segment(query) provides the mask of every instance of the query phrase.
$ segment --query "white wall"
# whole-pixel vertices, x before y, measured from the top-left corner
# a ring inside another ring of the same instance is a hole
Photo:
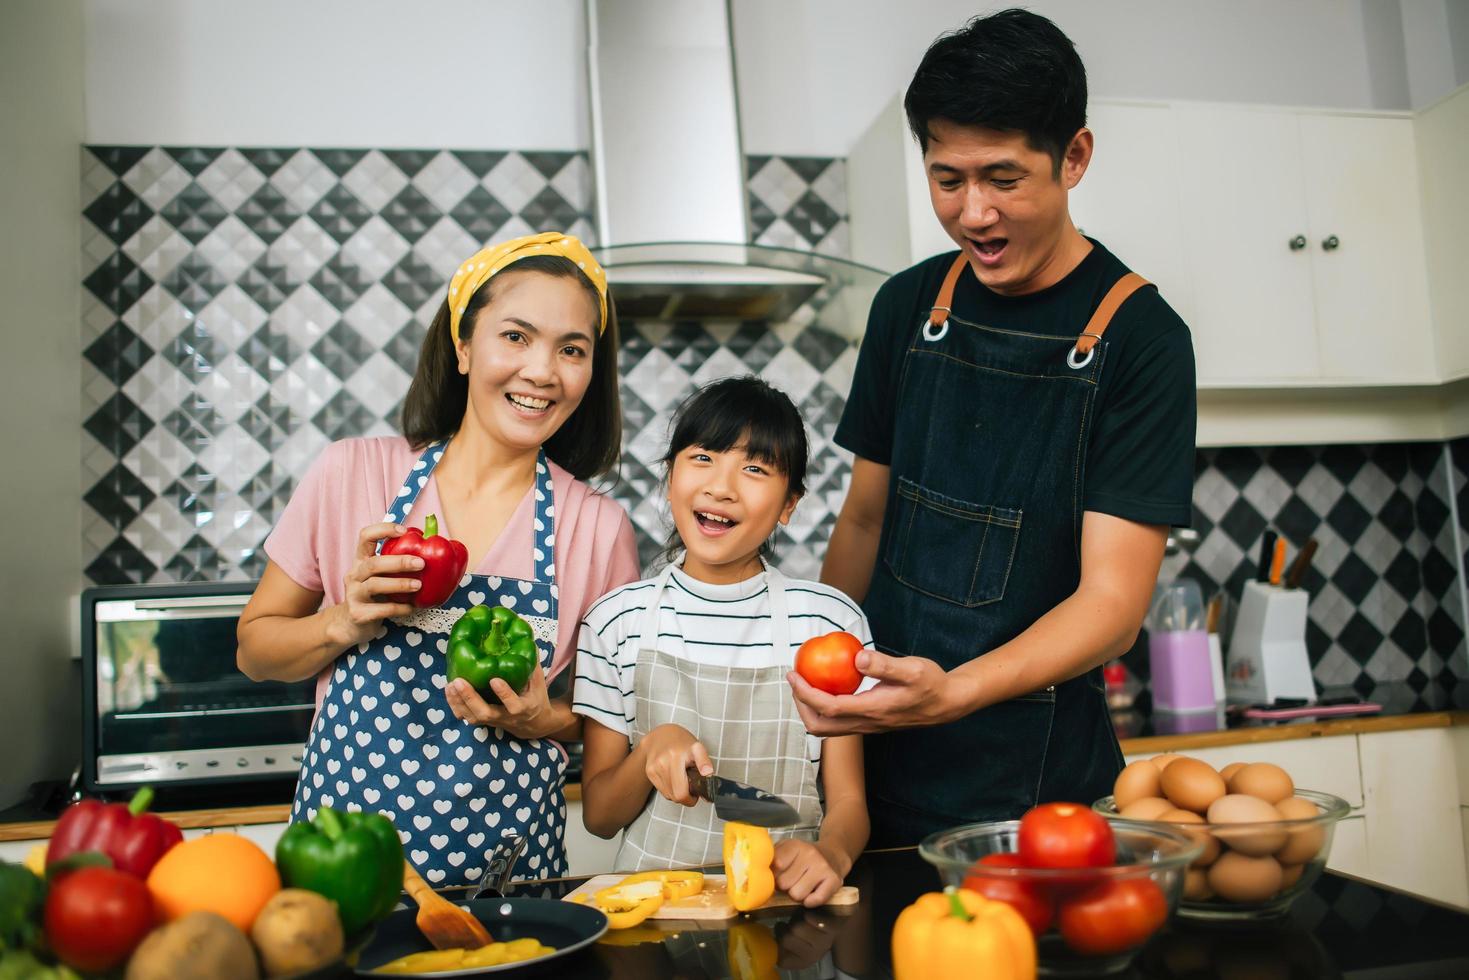
[[[0,655],[0,715],[6,735],[0,759],[0,807],[14,801],[33,779],[66,776],[80,753],[80,714],[75,685],[76,666],[69,659],[69,596],[80,588],[81,427],[80,408],[80,152],[83,126],[81,0],[10,0],[0,4],[0,195],[0,339],[6,353],[0,375],[0,496],[6,517],[0,548],[0,622],[5,623]]]
[[[1032,0],[1022,5],[1053,19],[1076,44],[1087,67],[1091,94],[1096,97],[1182,99],[1381,109],[1408,109],[1402,31],[1368,29],[1386,18],[1390,25],[1396,19],[1398,0],[1114,0]],[[732,10],[745,152],[843,156],[892,95],[905,88],[926,47],[938,34],[961,26],[969,17],[1007,4],[952,0],[893,3],[877,0],[736,0]],[[1443,83],[1445,63],[1452,67],[1454,52],[1442,35],[1439,46],[1417,52],[1428,76],[1418,87],[1442,86],[1418,105],[1438,98],[1455,86]],[[1403,0],[1403,16],[1420,5],[1446,24],[1445,0]],[[1469,49],[1469,36],[1458,40]]]
[[[99,144],[228,145],[576,149],[588,146],[585,15],[578,0],[152,0],[86,0],[86,142]]]

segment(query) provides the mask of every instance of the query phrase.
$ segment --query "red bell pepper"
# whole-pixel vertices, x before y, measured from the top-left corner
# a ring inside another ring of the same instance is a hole
[[[182,838],[180,828],[161,817],[145,812],[153,797],[152,787],[142,787],[128,804],[116,803],[109,804],[93,799],[82,800],[69,806],[58,821],[47,849],[48,869],[74,854],[94,851],[107,855],[116,870],[144,879],[157,861]]]
[[[439,535],[436,515],[430,514],[425,519],[423,531],[410,527],[403,535],[386,540],[382,548],[382,555],[413,555],[424,559],[424,569],[414,573],[392,573],[391,577],[412,577],[420,580],[421,586],[417,592],[395,594],[383,597],[390,602],[409,603],[419,608],[438,606],[451,596],[467,569],[468,553],[464,543]]]

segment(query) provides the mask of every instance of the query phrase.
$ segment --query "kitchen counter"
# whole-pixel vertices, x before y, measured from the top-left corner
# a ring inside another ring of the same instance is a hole
[[[1186,718],[1182,722],[1143,711],[1115,713],[1114,722],[1124,755],[1148,755],[1163,752],[1184,752],[1203,748],[1379,732],[1469,726],[1469,710],[1425,710],[1420,702],[1415,705],[1385,705],[1381,714],[1356,717],[1259,723],[1220,714]],[[154,807],[186,830],[286,822],[290,806],[285,802],[261,805],[204,807],[170,809],[161,793],[160,805]],[[57,813],[18,806],[0,814],[0,842],[49,838]],[[580,800],[580,783],[571,781],[565,788],[567,801]],[[1175,729],[1184,725],[1198,728],[1187,732]]]
[[[1276,923],[1240,929],[1200,926],[1178,919],[1149,942],[1125,977],[1281,977],[1326,978],[1350,975],[1400,976],[1469,976],[1469,913],[1329,872]],[[936,872],[911,849],[864,853],[847,880],[861,891],[860,903],[848,909],[788,910],[743,917],[731,921],[767,931],[779,948],[782,978],[844,975],[861,980],[890,977],[890,937],[897,914],[920,894],[940,887]],[[723,927],[671,933],[660,941],[631,945],[599,944],[557,964],[557,978],[721,978],[730,976],[727,960],[729,928]],[[583,879],[569,879],[517,889],[513,894],[560,898]]]

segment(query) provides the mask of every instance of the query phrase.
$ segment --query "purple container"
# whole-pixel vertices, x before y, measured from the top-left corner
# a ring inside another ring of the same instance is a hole
[[[1215,711],[1215,702],[1207,632],[1200,630],[1154,631],[1149,634],[1151,685],[1154,708],[1176,712]]]

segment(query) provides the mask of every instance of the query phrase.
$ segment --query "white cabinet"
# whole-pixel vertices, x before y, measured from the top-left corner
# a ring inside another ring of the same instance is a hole
[[[1085,234],[1100,241],[1121,260],[1156,285],[1169,304],[1188,324],[1193,322],[1194,298],[1180,209],[1180,179],[1183,172],[1178,163],[1174,111],[1169,105],[1100,103],[1090,106],[1088,124],[1095,136],[1094,154],[1087,171],[1069,196],[1070,213],[1076,226]]]
[[[1195,301],[1193,321],[1200,383],[1220,385],[1282,383],[1323,385],[1435,384],[1437,380],[1423,243],[1412,119],[1210,106],[1175,108],[1179,158],[1183,165],[1182,212]]]
[[[568,800],[567,807],[565,842],[568,864],[568,874],[572,876],[591,875],[614,870],[614,859],[621,840],[620,834],[609,840],[596,837],[584,827],[582,802],[578,800]]]
[[[1195,298],[1191,320],[1199,383],[1303,382],[1317,377],[1320,367],[1307,247],[1292,251],[1290,241],[1307,233],[1302,167],[1296,119],[1292,114],[1219,106],[1193,106],[1174,110],[1183,178],[1180,183],[1184,246]]]
[[[1469,171],[1469,84],[1415,116],[1414,122],[1421,189],[1427,267],[1440,375],[1446,380],[1469,377],[1469,276],[1464,273],[1469,264],[1469,182],[1464,177]]]

